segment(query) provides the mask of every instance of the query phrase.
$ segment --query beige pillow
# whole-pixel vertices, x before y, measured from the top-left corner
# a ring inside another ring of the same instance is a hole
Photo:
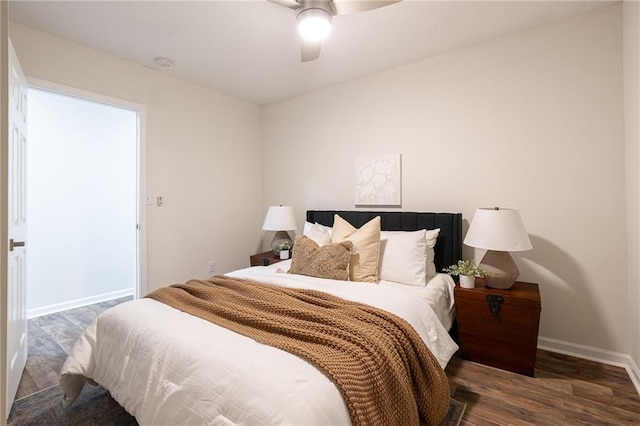
[[[349,263],[351,259],[352,243],[348,241],[320,246],[315,242],[309,238],[303,235],[297,235],[294,241],[293,254],[289,273],[297,274],[321,278],[325,278],[337,280],[349,280]]]
[[[380,216],[376,217],[365,224],[361,228],[357,229],[339,216],[335,214],[332,235],[332,243],[340,242],[347,240],[352,242],[355,248],[354,253],[351,257],[350,268],[350,280],[355,281],[378,283],[378,270],[380,239]]]

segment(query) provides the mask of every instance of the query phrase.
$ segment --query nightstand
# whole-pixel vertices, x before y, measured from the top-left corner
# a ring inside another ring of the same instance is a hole
[[[274,251],[269,251],[260,253],[250,256],[250,266],[267,266],[281,261],[283,261],[272,252]]]
[[[475,289],[468,289],[455,285],[455,296],[458,336],[462,354],[465,359],[533,377],[534,373],[536,355],[541,303],[538,285],[533,283],[516,282],[511,289],[503,290],[485,287],[481,280],[477,280]]]

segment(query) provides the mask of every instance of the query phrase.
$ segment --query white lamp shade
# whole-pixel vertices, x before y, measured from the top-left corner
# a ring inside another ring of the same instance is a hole
[[[518,210],[505,208],[478,208],[475,213],[468,231],[464,240],[464,244],[473,247],[490,250],[499,251],[525,251],[533,248],[525,228]]]
[[[269,231],[293,231],[298,229],[294,212],[292,206],[270,206],[269,208],[262,227],[262,230]]]

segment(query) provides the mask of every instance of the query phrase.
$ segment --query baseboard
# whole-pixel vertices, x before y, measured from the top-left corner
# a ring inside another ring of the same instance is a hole
[[[106,301],[118,298],[130,296],[134,295],[134,288],[126,289],[97,295],[50,305],[29,309],[27,311],[27,317],[30,319],[66,310]]]
[[[578,344],[550,338],[538,337],[538,348],[541,349],[590,360],[624,368],[627,372],[638,394],[640,394],[640,370],[638,366],[630,355],[620,353],[589,346]]]
[[[630,364],[627,370],[634,385],[639,394],[640,394],[640,369],[633,359],[630,356]]]

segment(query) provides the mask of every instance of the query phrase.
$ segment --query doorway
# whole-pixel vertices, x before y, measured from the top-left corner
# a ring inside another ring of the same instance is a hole
[[[28,88],[27,129],[29,140],[27,151],[27,211],[28,217],[27,238],[29,242],[27,269],[27,314],[30,318],[140,293],[140,165],[141,109],[121,101],[56,85],[38,84]]]

